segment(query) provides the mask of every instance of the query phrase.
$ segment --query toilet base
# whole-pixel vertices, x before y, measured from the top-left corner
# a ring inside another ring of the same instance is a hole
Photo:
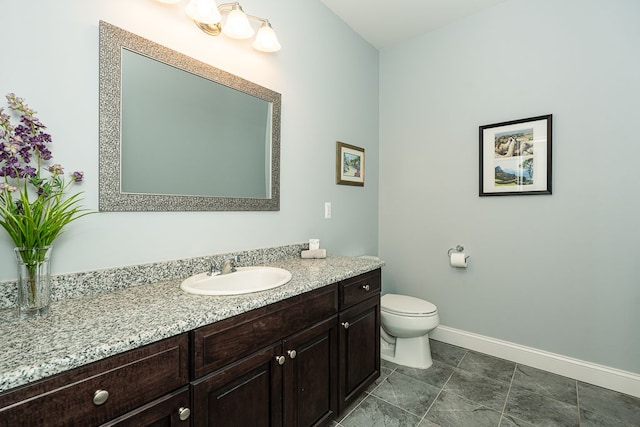
[[[381,338],[381,358],[399,365],[421,369],[427,369],[433,365],[430,348],[428,334],[420,337],[408,338],[395,338],[395,344],[389,343]]]

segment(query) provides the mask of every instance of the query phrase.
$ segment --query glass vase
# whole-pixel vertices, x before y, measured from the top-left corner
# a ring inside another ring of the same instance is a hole
[[[42,317],[48,315],[50,310],[50,260],[52,249],[52,245],[43,247],[27,248],[14,248],[16,254],[18,273],[17,285],[18,287],[18,298],[17,303],[18,315],[20,319],[28,319]]]

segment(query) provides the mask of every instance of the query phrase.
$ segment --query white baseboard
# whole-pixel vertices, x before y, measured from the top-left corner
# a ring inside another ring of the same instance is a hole
[[[640,397],[640,375],[560,355],[465,331],[441,325],[429,334],[433,339],[525,365],[530,366],[567,377],[613,390],[636,397]]]

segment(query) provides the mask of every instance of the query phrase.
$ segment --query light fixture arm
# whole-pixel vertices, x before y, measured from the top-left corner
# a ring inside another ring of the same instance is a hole
[[[200,22],[194,19],[194,22],[201,30],[209,35],[216,36],[220,34],[222,30],[222,26],[220,22],[213,24],[208,24]],[[231,2],[227,3],[224,3],[217,5],[217,8],[221,14],[224,13],[228,13],[233,10],[238,9],[244,13],[243,7],[238,2]],[[262,23],[270,24],[268,20],[254,15],[246,14],[245,12],[246,17],[251,20]]]
[[[247,18],[254,21],[262,23],[269,23],[268,19],[261,18],[253,15],[246,14]]]
[[[221,33],[222,29],[222,27],[220,23],[210,24],[202,23],[195,20],[194,21],[194,22],[199,29],[200,29],[207,34],[213,36],[217,36]]]
[[[239,3],[240,2],[231,2],[227,3],[223,3],[218,5],[217,7],[220,12],[222,12],[224,8],[230,8],[230,10],[233,10],[235,8],[239,8],[242,10],[243,10]]]
[[[248,19],[258,22],[263,23],[269,23],[268,19],[263,18],[253,15],[247,14],[243,9],[239,2],[235,2],[231,3],[223,3],[217,6],[220,13],[224,13],[224,12],[228,13],[233,10],[238,9],[243,12]]]
[[[276,52],[281,48],[276,35],[270,23],[267,19],[252,15],[246,14],[239,2],[231,2],[216,4],[216,0],[191,0],[186,8],[187,15],[192,18],[197,27],[208,35],[217,36],[223,32],[227,36],[234,39],[247,39],[255,36],[253,44],[254,49],[265,52]],[[260,22],[260,27],[257,33],[251,25],[250,21]],[[222,20],[222,13],[227,14],[226,20],[223,27]],[[169,0],[157,0],[165,2]]]

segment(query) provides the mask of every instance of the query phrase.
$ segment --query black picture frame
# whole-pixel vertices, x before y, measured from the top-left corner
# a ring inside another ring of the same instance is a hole
[[[481,126],[479,128],[479,196],[538,195],[552,195],[552,114],[538,116]]]

